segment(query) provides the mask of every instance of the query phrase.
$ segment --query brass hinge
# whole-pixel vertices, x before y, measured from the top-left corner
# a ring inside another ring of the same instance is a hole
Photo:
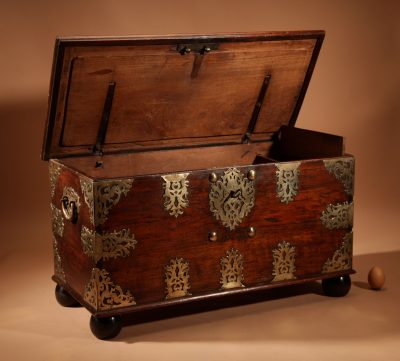
[[[178,44],[176,50],[182,55],[188,54],[192,52],[199,53],[203,55],[209,53],[210,51],[218,49],[219,45],[218,43],[193,43],[191,44]]]

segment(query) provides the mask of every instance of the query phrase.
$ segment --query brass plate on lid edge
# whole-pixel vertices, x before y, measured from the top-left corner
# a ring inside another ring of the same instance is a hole
[[[180,173],[178,174],[171,174],[162,176],[163,181],[164,195],[164,207],[167,212],[172,216],[177,217],[183,214],[183,209],[189,206],[188,199],[188,190],[189,182],[187,179],[189,173]]]
[[[299,184],[299,176],[300,172],[299,167],[301,164],[301,162],[293,162],[289,163],[281,163],[283,164],[276,163],[275,165],[277,169],[276,172],[276,187],[277,197],[279,197],[282,203],[288,203],[293,201],[298,192]]]

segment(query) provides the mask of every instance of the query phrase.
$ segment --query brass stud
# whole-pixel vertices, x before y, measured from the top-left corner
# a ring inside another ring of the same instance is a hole
[[[252,169],[253,170],[249,170],[247,176],[249,180],[254,180],[256,176],[256,171]]]
[[[255,228],[251,226],[250,228],[249,226],[248,232],[248,236],[250,237],[254,237],[256,233]]]
[[[217,177],[216,173],[212,172],[214,173],[210,173],[209,177],[209,181],[213,183],[215,183],[217,181]]]
[[[211,50],[211,48],[209,47],[205,47],[204,50],[205,53],[209,53]]]
[[[185,53],[189,54],[191,52],[191,48],[186,47],[185,49]]]
[[[209,241],[213,242],[217,241],[217,233],[215,231],[211,231],[213,232],[210,232],[208,236],[209,240]]]

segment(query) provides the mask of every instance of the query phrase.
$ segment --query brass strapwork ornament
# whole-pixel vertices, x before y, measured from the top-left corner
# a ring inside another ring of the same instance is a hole
[[[52,160],[50,160],[49,163],[49,172],[50,184],[50,188],[51,198],[55,197],[54,196],[55,190],[57,183],[59,175],[60,176],[62,168],[60,164],[57,163]]]
[[[209,200],[210,210],[216,219],[222,222],[224,226],[231,230],[235,229],[250,212],[254,205],[255,199],[255,193],[254,182],[246,177],[237,168],[230,168],[224,172],[220,179],[211,184],[211,189],[209,195]]]
[[[119,231],[108,232],[104,231],[100,233],[83,226],[81,230],[81,240],[83,251],[96,262],[102,259],[105,260],[112,258],[123,257],[127,257],[134,249],[137,242],[129,229],[123,229]]]
[[[331,258],[328,259],[323,266],[322,273],[328,273],[341,271],[348,270],[352,268],[352,253],[353,237],[353,233],[349,232],[343,237],[343,241],[339,249],[336,250]]]
[[[323,212],[320,218],[322,223],[326,228],[331,229],[345,229],[353,227],[353,203],[343,202],[345,203],[329,204]]]
[[[295,247],[288,242],[282,240],[273,251],[273,271],[272,275],[274,276],[272,282],[282,281],[287,280],[296,279],[295,273],[296,269],[295,264]]]
[[[84,300],[96,310],[102,311],[103,310],[108,310],[116,308],[131,306],[137,304],[129,290],[124,291],[120,286],[115,284],[111,279],[111,276],[105,269],[93,268],[90,280],[89,281],[85,288],[84,295]]]
[[[81,177],[80,181],[81,187],[85,202],[88,208],[91,222],[93,226],[98,226],[104,224],[108,217],[110,210],[120,201],[122,197],[126,197],[128,193],[131,189],[133,184],[133,179],[114,179],[111,181],[93,181],[85,177]]]
[[[243,272],[243,257],[237,249],[232,248],[226,252],[226,255],[221,258],[220,263],[220,270],[221,276],[220,281],[222,289],[227,289],[241,287],[245,287],[243,284],[244,279]]]
[[[54,272],[55,276],[64,282],[66,282],[66,280],[65,273],[63,268],[62,261],[59,251],[58,244],[56,237],[53,234],[53,246],[54,266]]]
[[[353,196],[354,190],[354,171],[355,165],[354,158],[341,158],[339,159],[328,159],[323,161],[326,169],[330,174],[334,175],[336,179],[340,181],[343,185],[345,193],[349,195],[349,196]]]
[[[89,214],[89,218],[92,225],[95,226],[94,211],[94,198],[93,194],[94,190],[94,183],[91,179],[81,176],[80,181],[81,188],[83,196],[84,196],[84,200],[88,208]]]
[[[61,237],[63,236],[64,228],[64,219],[62,213],[62,211],[55,206],[55,205],[51,203],[52,223],[52,227],[53,235],[57,235]]]
[[[123,180],[118,180],[95,182],[93,187],[94,193],[94,213],[95,225],[97,226],[104,223],[107,219],[111,208],[117,204],[123,196],[126,197],[128,193],[131,189],[133,184],[133,179],[121,179]]]
[[[187,179],[189,173],[180,173],[178,174],[171,174],[162,176],[163,181],[164,195],[163,194],[164,202],[164,207],[167,212],[172,216],[177,217],[183,214],[183,209],[189,206],[188,197],[188,190],[189,182]]]
[[[302,162],[292,162],[288,163],[275,163],[276,169],[277,195],[280,199],[282,203],[288,203],[293,201],[298,192],[299,184],[299,176],[300,172],[299,167]]]
[[[182,258],[176,258],[170,260],[169,264],[165,266],[165,272],[166,294],[166,299],[181,297],[190,295],[189,291],[190,287],[189,278],[189,263]]]

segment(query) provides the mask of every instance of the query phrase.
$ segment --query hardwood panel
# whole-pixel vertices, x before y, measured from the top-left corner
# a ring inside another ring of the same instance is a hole
[[[251,164],[257,155],[266,155],[271,144],[266,142],[261,143],[199,148],[168,150],[170,151],[158,151],[138,153],[131,153],[112,155],[72,158],[66,158],[62,160],[63,163],[76,170],[96,179],[115,178],[119,178],[153,174],[179,172],[227,166],[238,166],[247,164]],[[102,162],[102,166],[96,168],[96,162]]]
[[[161,176],[136,177],[131,192],[112,209],[108,220],[99,230],[113,231],[129,227],[138,242],[135,249],[129,257],[106,261],[101,264],[112,274],[116,283],[132,291],[138,304],[143,304],[163,300],[165,296],[164,267],[172,258],[182,257],[190,263],[190,273],[191,293],[195,295],[210,292],[219,292],[220,258],[232,247],[238,250],[244,257],[244,285],[254,286],[270,282],[272,278],[272,250],[280,241],[287,241],[296,247],[296,275],[299,279],[319,275],[324,262],[340,247],[343,237],[348,230],[329,230],[321,224],[320,217],[327,204],[347,201],[349,197],[343,192],[343,185],[327,172],[321,160],[303,162],[300,168],[300,183],[299,192],[294,201],[287,204],[281,202],[276,195],[275,164],[264,164],[251,167],[257,171],[255,205],[249,216],[245,218],[237,229],[230,231],[224,227],[212,215],[209,209],[209,195],[210,184],[208,180],[209,171],[192,172],[189,176],[189,206],[179,218],[171,217],[163,208],[163,185]],[[210,231],[216,231],[219,237],[218,242],[209,242],[207,236]],[[248,238],[247,231],[250,226],[256,227],[256,237]],[[245,174],[250,167],[241,167],[241,171]],[[219,175],[223,170],[215,170]]]
[[[91,153],[96,139],[109,81],[117,82],[103,151],[110,152],[142,149],[146,147],[165,148],[165,142],[179,146],[195,146],[209,143],[211,137],[215,143],[224,144],[228,137],[236,137],[235,142],[239,143],[249,124],[263,80],[267,74],[271,75],[271,81],[255,129],[257,135],[269,134],[276,131],[283,123],[293,125],[306,90],[324,34],[320,31],[310,32],[294,32],[198,36],[119,39],[66,39],[56,42],[48,123],[46,127],[43,155],[44,159]],[[176,49],[181,43],[198,44],[217,43],[216,49],[202,56],[196,51],[182,56]]]

